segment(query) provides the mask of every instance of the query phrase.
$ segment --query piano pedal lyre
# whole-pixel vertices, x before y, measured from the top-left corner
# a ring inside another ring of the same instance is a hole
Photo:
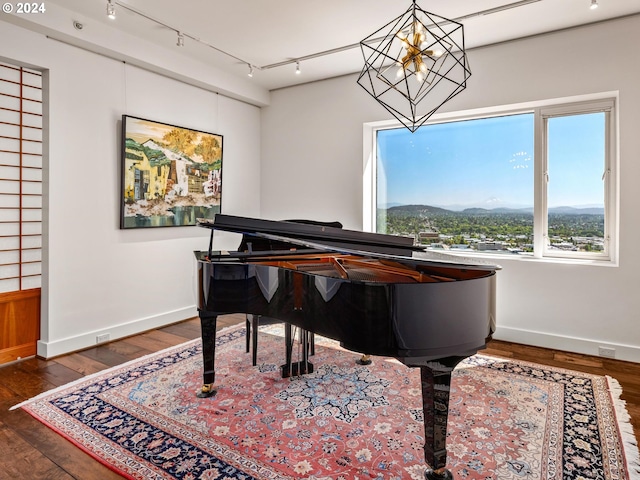
[[[285,328],[286,360],[285,364],[281,365],[281,374],[282,378],[290,378],[292,381],[296,377],[314,372],[314,366],[308,359],[312,346],[310,333],[301,328],[295,327],[292,334],[292,326],[288,323]],[[298,342],[297,357],[299,361],[293,362],[293,346],[296,333],[298,334]]]
[[[369,365],[372,363],[371,356],[369,355],[362,355],[360,359],[356,360],[356,363],[360,365]]]
[[[208,398],[215,395],[217,393],[217,389],[214,388],[214,384],[203,384],[201,388],[200,392],[197,393],[197,397],[200,398]]]

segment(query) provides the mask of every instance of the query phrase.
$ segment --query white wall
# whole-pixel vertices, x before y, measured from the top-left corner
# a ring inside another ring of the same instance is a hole
[[[120,230],[120,120],[123,113],[223,135],[223,187],[222,208],[225,213],[260,216],[260,111],[257,107],[47,38],[40,34],[0,21],[0,60],[31,65],[46,70],[49,97],[48,136],[50,141],[44,174],[46,179],[45,231],[41,341],[38,345],[38,355],[49,357],[95,344],[97,334],[109,333],[112,339],[191,317],[196,315],[193,251],[208,248],[208,230],[196,227]],[[223,241],[216,247],[228,249],[238,245]]]
[[[478,49],[469,53],[472,76],[465,91],[446,105],[443,111],[453,111],[619,90],[620,152],[620,266],[611,267],[500,259],[503,269],[498,276],[498,328],[495,338],[597,355],[599,345],[615,347],[617,358],[640,362],[640,223],[637,219],[640,206],[640,190],[637,185],[640,174],[640,86],[640,61],[636,51],[640,38],[640,15],[605,23]],[[362,225],[363,123],[388,119],[388,114],[356,82],[356,74],[272,92],[271,103],[262,111],[262,215],[267,218],[303,217],[342,221],[347,228],[360,229]]]

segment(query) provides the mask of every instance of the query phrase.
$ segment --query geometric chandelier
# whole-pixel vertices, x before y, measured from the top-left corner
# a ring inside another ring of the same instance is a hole
[[[413,133],[446,102],[466,88],[466,82],[471,74],[464,46],[463,24],[424,11],[413,1],[413,5],[405,12],[360,42],[365,64],[357,82],[386,109]]]

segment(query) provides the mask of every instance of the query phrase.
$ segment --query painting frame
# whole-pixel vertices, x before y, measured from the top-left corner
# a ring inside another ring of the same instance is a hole
[[[121,142],[120,229],[194,226],[199,218],[213,219],[214,215],[221,212],[222,194],[223,135],[124,114],[121,121]]]

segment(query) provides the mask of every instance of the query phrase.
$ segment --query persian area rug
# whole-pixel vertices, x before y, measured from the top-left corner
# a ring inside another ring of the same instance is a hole
[[[94,375],[31,399],[19,406],[127,479],[274,479],[391,480],[424,478],[423,431],[419,369],[409,369],[392,358],[374,357],[372,366],[358,366],[353,362],[360,356],[317,338],[314,374],[292,379],[281,379],[278,371],[284,355],[283,338],[261,331],[257,366],[252,368],[249,354],[245,353],[245,328],[237,326],[218,332],[216,359],[218,393],[214,398],[200,399],[195,396],[201,386],[201,348],[199,339]],[[615,380],[532,364],[477,355],[458,366],[453,377],[449,421],[448,466],[456,479],[547,479],[639,480],[638,451],[624,406],[617,400],[620,390]]]

